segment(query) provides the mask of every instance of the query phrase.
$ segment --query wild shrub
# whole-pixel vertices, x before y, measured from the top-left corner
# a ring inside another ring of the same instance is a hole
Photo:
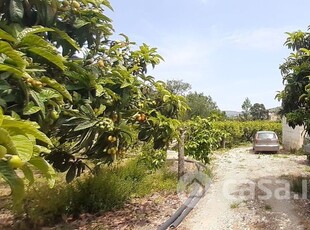
[[[103,212],[117,208],[119,208],[133,196],[141,197],[156,191],[170,190],[176,189],[177,177],[176,173],[171,173],[167,168],[163,167],[154,172],[149,171],[147,167],[136,159],[132,159],[124,164],[110,167],[104,167],[94,175],[92,174],[85,175],[70,184],[64,184],[58,185],[51,189],[44,185],[38,183],[34,186],[26,193],[26,197],[24,202],[23,211],[30,228],[35,228],[44,225],[53,225],[68,216],[78,217],[82,213],[94,213]]]
[[[29,228],[35,229],[39,226],[45,224],[49,225],[59,221],[63,218],[62,217],[68,213],[68,205],[70,202],[70,189],[63,185],[58,185],[51,188],[42,183],[38,182],[31,187],[26,193],[23,204],[23,208],[22,212],[25,217],[26,221],[25,221]]]

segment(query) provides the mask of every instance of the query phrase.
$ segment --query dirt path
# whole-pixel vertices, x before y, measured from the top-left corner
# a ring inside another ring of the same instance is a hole
[[[213,162],[214,166],[214,176],[213,181],[205,196],[177,229],[181,230],[198,229],[216,230],[229,229],[235,230],[256,229],[285,229],[289,230],[310,229],[309,208],[309,199],[302,199],[307,197],[307,187],[310,183],[310,168],[307,164],[306,157],[293,155],[279,154],[254,154],[249,147],[243,147],[230,150],[229,152],[222,154],[217,154]],[[304,193],[301,192],[304,187]]]

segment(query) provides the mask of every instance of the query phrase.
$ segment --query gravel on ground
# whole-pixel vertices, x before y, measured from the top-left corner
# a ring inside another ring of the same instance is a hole
[[[213,161],[214,169],[214,177],[210,186],[205,195],[194,209],[177,229],[181,230],[198,229],[209,230],[237,230],[267,229],[271,230],[275,229],[285,229],[289,230],[310,229],[310,219],[309,213],[310,209],[309,198],[310,168],[307,161],[306,156],[281,153],[279,154],[254,154],[250,147],[246,147],[232,149],[224,154],[216,154]]]

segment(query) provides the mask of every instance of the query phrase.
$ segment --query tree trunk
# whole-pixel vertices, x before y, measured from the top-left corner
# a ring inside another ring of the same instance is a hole
[[[185,172],[184,163],[184,148],[185,136],[185,132],[184,130],[180,130],[180,139],[178,143],[178,179],[179,179],[183,176]]]
[[[225,148],[226,146],[226,142],[225,137],[222,137],[221,142],[221,148]]]

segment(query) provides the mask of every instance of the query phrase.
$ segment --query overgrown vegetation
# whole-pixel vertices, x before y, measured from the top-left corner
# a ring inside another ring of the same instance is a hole
[[[21,215],[25,215],[30,224],[29,228],[54,223],[66,215],[77,216],[84,212],[101,212],[120,207],[132,197],[144,196],[152,192],[164,190],[176,190],[177,176],[165,168],[166,151],[171,140],[178,140],[180,129],[184,129],[189,133],[185,148],[186,154],[208,164],[211,152],[221,146],[224,141],[230,147],[250,140],[255,131],[263,129],[274,130],[280,135],[280,123],[223,121],[224,117],[210,96],[198,93],[191,93],[185,98],[181,93],[188,89],[188,85],[166,84],[147,74],[147,69],[156,67],[163,58],[151,47],[145,44],[137,45],[124,34],[120,35],[121,40],[111,40],[113,29],[111,21],[105,14],[105,10],[113,9],[108,0],[63,1],[59,0],[25,1],[8,0],[0,2],[0,176],[11,187],[14,203],[23,207]],[[139,159],[120,165],[121,159],[126,158],[126,152],[138,146]],[[53,188],[49,188],[34,176],[38,169],[53,187],[57,171],[60,182]],[[30,185],[25,198],[23,199],[25,185]],[[186,114],[192,120],[184,121]],[[192,110],[188,111],[188,102]],[[64,181],[71,184],[65,185]]]
[[[146,69],[155,67],[162,59],[155,49],[145,44],[137,45],[124,34],[120,35],[121,40],[111,40],[110,36],[114,33],[111,19],[105,16],[105,10],[113,10],[108,0],[63,1],[59,0],[23,1],[0,1],[0,106],[8,119],[20,119],[20,122],[32,121],[37,132],[41,131],[48,139],[38,151],[37,158],[53,166],[56,171],[66,173],[66,179],[68,183],[80,176],[87,167],[85,163],[90,161],[97,167],[102,164],[110,164],[125,156],[127,150],[139,141],[152,143],[153,149],[165,149],[171,139],[176,138],[180,124],[179,117],[187,108],[185,99],[168,91],[165,84],[148,75]],[[0,168],[0,176],[4,178],[15,194],[18,186],[11,186],[20,181],[19,191],[23,189],[23,177],[16,176],[14,169],[18,167],[10,167],[9,162],[25,156],[32,157],[32,150],[36,145],[33,135],[26,130],[22,138],[32,143],[26,151],[11,151],[6,143],[1,143]],[[30,170],[26,168],[28,159],[23,158],[18,166],[24,173],[25,177],[29,178]],[[18,202],[22,197],[22,192],[19,192]]]
[[[154,173],[150,173],[145,165],[136,159],[134,159],[125,164],[111,167],[104,167],[95,175],[88,174],[78,179],[71,184],[65,185],[60,183],[53,189],[47,187],[43,184],[38,183],[31,187],[25,198],[23,213],[27,216],[26,220],[30,227],[36,227],[48,224],[54,224],[62,220],[63,216],[71,216],[76,217],[83,213],[95,213],[110,210],[121,207],[124,203],[129,201],[131,197],[140,197],[152,193],[162,191],[175,191],[177,180],[177,175],[168,170],[165,166],[161,167]]]
[[[246,121],[242,122],[238,121],[217,121],[215,122],[214,123],[214,128],[217,129],[221,130],[223,134],[223,139],[224,137],[226,147],[231,147],[242,144],[243,143],[251,142],[254,135],[257,131],[262,130],[270,130],[276,132],[280,140],[281,140],[282,134],[282,125],[280,122],[266,121]]]

